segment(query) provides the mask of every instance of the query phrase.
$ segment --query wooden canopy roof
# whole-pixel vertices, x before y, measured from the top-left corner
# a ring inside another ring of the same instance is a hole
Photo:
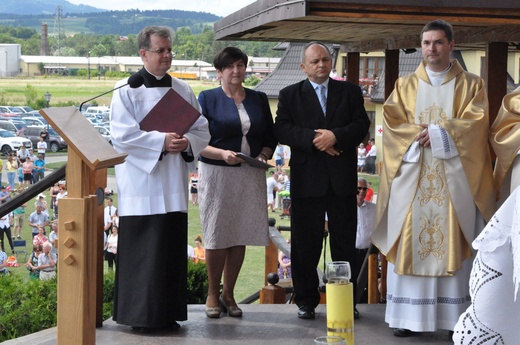
[[[520,1],[516,0],[460,0],[456,1],[434,0],[357,0],[353,1],[341,0],[257,0],[257,1],[226,17],[215,24],[215,39],[221,40],[283,41],[304,42],[315,40],[331,43],[341,44],[343,52],[360,52],[379,51],[420,47],[419,33],[426,22],[436,19],[444,19],[451,23],[454,29],[457,49],[485,49],[488,42],[508,42],[510,50],[520,49]]]

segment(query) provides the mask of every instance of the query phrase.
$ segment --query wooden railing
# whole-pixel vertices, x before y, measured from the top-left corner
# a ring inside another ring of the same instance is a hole
[[[355,297],[356,301],[359,302],[366,287],[368,286],[368,304],[376,304],[384,301],[386,294],[386,279],[387,267],[386,258],[384,255],[380,255],[375,247],[371,246],[363,263],[357,282],[357,294]],[[270,236],[269,244],[265,250],[265,278],[264,285],[268,286],[267,275],[270,273],[278,271],[278,255],[279,249],[275,243],[270,239],[274,236]],[[276,230],[281,231],[290,231],[290,227],[279,226],[275,227],[275,222],[273,218],[270,222],[270,231]],[[381,275],[379,278],[379,256],[381,263]]]

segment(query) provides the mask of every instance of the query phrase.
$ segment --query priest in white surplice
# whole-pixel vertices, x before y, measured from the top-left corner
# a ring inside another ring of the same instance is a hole
[[[495,209],[492,173],[488,143],[488,102],[483,80],[478,76],[465,72],[456,60],[450,60],[450,54],[454,47],[453,32],[450,24],[441,20],[436,20],[424,26],[421,35],[423,61],[412,75],[398,79],[392,94],[384,105],[383,140],[383,166],[378,195],[376,222],[371,240],[389,260],[386,322],[393,328],[395,336],[408,336],[420,331],[452,330],[459,316],[469,305],[469,292],[468,283],[472,260],[471,243],[491,217]]]
[[[128,325],[138,332],[150,332],[161,329],[179,329],[177,321],[187,319],[187,257],[186,252],[187,234],[188,182],[189,169],[194,171],[197,156],[206,146],[210,138],[207,121],[202,115],[184,135],[141,130],[139,124],[168,90],[172,89],[200,112],[200,106],[189,85],[168,75],[172,59],[171,29],[164,27],[145,27],[138,35],[139,52],[145,67],[138,72],[144,84],[137,88],[132,83],[115,91],[111,106],[111,132],[113,147],[119,152],[128,153],[125,163],[115,166],[118,191],[119,228],[113,318],[118,323]],[[175,116],[175,110],[172,106],[172,111],[163,116]],[[122,80],[116,86],[123,85],[128,81]]]

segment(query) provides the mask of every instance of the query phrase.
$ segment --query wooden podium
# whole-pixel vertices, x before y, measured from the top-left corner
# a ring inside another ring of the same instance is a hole
[[[66,172],[68,197],[59,201],[59,216],[58,301],[57,344],[95,344],[95,328],[102,325],[103,241],[104,243],[103,228],[104,192],[107,180],[107,168],[122,163],[127,155],[117,153],[113,148],[93,127],[75,107],[44,108],[39,112],[68,143],[68,158]]]

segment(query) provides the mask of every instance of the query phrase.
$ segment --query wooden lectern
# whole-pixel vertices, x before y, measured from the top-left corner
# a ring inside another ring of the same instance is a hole
[[[104,192],[107,180],[107,168],[123,162],[127,154],[118,154],[109,143],[99,134],[85,117],[75,107],[44,108],[39,112],[68,143],[68,158],[66,172],[68,197],[60,200],[59,211],[58,305],[57,344],[95,344],[95,328],[102,324],[103,241],[104,243],[103,228]]]

